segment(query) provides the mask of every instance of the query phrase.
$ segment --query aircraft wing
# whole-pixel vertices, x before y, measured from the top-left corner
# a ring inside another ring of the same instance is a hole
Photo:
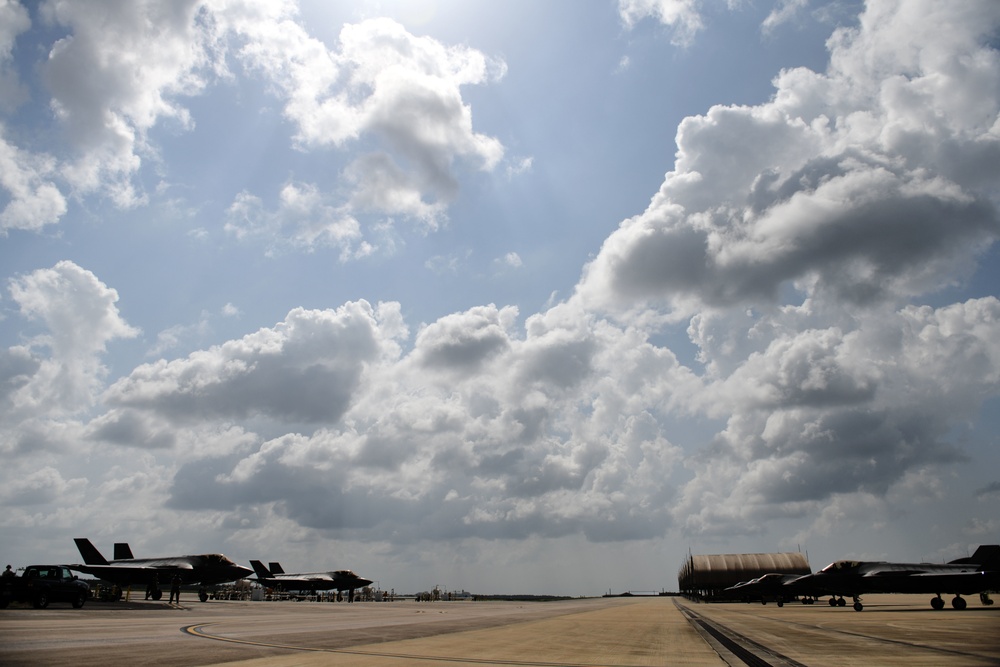
[[[914,593],[918,594],[927,593],[936,595],[945,593],[970,595],[994,590],[1000,586],[1000,572],[971,571],[969,572],[919,572],[907,574],[897,573],[885,573],[879,576],[866,578],[873,592],[888,593]]]
[[[151,583],[155,580],[159,583],[168,583],[175,573],[186,583],[192,583],[199,580],[192,576],[194,568],[190,563],[176,563],[178,564],[146,565],[95,565],[79,564],[67,565],[70,569],[88,574],[104,580],[123,586],[134,584],[146,584]]]

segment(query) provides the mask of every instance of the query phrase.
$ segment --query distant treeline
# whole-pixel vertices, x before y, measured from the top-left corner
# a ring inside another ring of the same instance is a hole
[[[538,595],[534,594],[504,595],[496,594],[490,595],[478,594],[473,596],[476,600],[489,601],[541,601],[539,602],[577,599],[572,596]]]

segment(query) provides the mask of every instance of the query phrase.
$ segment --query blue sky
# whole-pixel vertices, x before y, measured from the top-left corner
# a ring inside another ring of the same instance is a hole
[[[269,2],[243,1],[18,3],[0,3],[0,436],[4,555],[11,562],[75,560],[71,537],[90,536],[101,549],[128,540],[138,556],[219,550],[236,559],[281,560],[287,569],[350,568],[403,592],[443,585],[491,593],[527,589],[577,595],[674,586],[684,554],[807,549],[816,568],[839,556],[945,560],[1000,538],[996,413],[1000,375],[997,184],[1000,167],[1000,10],[994,2],[618,0],[599,2]]]

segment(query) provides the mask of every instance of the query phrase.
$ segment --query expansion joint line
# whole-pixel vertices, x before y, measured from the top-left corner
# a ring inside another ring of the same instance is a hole
[[[734,663],[729,656],[750,667],[806,667],[804,665],[768,648],[721,624],[708,620],[675,600],[674,603],[688,620],[731,667],[740,667],[739,663]]]

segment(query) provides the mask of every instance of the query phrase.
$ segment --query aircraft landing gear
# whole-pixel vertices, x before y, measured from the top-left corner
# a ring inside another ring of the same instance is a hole
[[[943,609],[945,603],[940,594],[931,600],[930,604],[934,610],[939,610]]]
[[[994,601],[990,597],[988,592],[982,592],[979,597],[982,604],[988,606],[993,605]]]
[[[853,606],[854,610],[858,612],[862,611],[864,607],[860,600],[860,596],[854,596],[854,602]]]
[[[205,588],[200,588],[198,593],[199,599],[203,603],[207,601],[209,597],[208,592]]]
[[[843,597],[839,597],[837,600],[837,605],[838,607],[842,607],[846,606],[846,601]]]
[[[956,595],[952,601],[952,605],[954,609],[959,610],[964,610],[967,606],[966,601],[961,596]]]

